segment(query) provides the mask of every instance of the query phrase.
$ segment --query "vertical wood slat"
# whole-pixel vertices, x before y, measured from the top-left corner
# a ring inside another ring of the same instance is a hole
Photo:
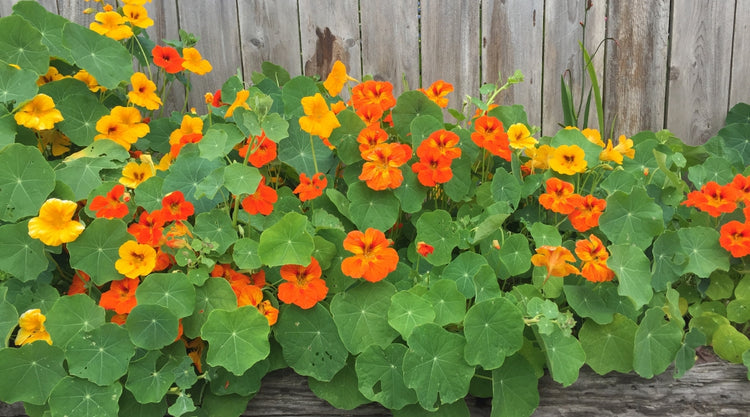
[[[422,58],[422,87],[426,89],[431,83],[441,79],[454,85],[454,91],[449,95],[451,108],[460,108],[460,104],[467,95],[478,95],[480,67],[479,50],[480,2],[469,0],[422,0],[421,4],[422,22],[421,26]]]
[[[513,86],[498,97],[498,104],[505,105],[521,104],[525,107],[531,126],[541,124],[543,26],[544,0],[512,0],[504,2],[483,1],[482,16],[482,83],[502,83],[518,69],[524,74],[524,82]],[[498,81],[498,72],[503,78]]]
[[[0,17],[3,17],[11,15],[13,11],[12,8],[14,4],[18,2],[18,0],[0,0]],[[58,13],[58,9],[56,0],[37,0],[45,9],[53,13]]]
[[[732,39],[732,25],[727,23],[734,20],[734,1],[718,2],[696,2],[681,0],[676,0],[673,12],[673,25],[667,120],[666,127],[687,144],[699,144],[713,136],[724,123],[729,99],[729,87]]]
[[[418,88],[419,80],[419,6],[417,0],[360,0],[360,7],[362,42],[362,58],[363,64],[362,73],[372,75],[374,79],[381,81],[389,81],[394,85],[393,96],[397,96],[405,90],[402,79],[407,81],[409,89]]]
[[[608,135],[614,119],[615,125],[613,141],[622,133],[628,137],[642,130],[662,130],[664,119],[664,103],[666,95],[670,0],[638,0],[633,2],[610,2],[607,36],[616,40],[608,43],[606,62],[605,107],[605,131]]]
[[[296,0],[265,0],[251,1],[241,0],[237,2],[239,18],[242,59],[245,79],[249,80],[253,72],[261,71],[261,66],[264,61],[269,61],[286,69],[292,77],[302,74],[300,58],[299,24],[297,14],[297,5]]]
[[[102,11],[100,5],[92,5],[91,3],[78,0],[57,0],[57,6],[58,14],[73,22],[77,23],[85,27],[89,27],[90,23],[94,21],[95,17],[95,13],[89,14],[84,14],[83,11],[91,6],[98,11]]]
[[[750,103],[750,75],[750,0],[737,0],[735,15],[733,57],[732,64],[732,76],[730,89],[729,108],[740,102]]]

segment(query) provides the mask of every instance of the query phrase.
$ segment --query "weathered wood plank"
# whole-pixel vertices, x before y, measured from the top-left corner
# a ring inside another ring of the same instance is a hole
[[[422,78],[422,88],[427,87],[433,82],[441,79],[452,84],[455,90],[449,96],[452,100],[449,106],[453,108],[460,108],[460,104],[466,95],[477,95],[480,84],[480,38],[479,33],[480,23],[480,2],[465,0],[423,0],[421,4],[422,20],[421,28]]]
[[[662,130],[664,123],[664,105],[666,97],[667,68],[670,4],[670,0],[637,0],[633,2],[610,2],[607,36],[616,40],[608,42],[606,53],[606,82],[604,86],[605,114],[606,133],[609,133],[613,120],[615,121],[614,140],[622,133],[628,137],[642,130]]]
[[[732,62],[732,73],[729,102],[729,108],[740,102],[750,103],[750,75],[750,0],[737,0],[734,28],[734,42]]]
[[[261,64],[265,61],[269,61],[286,69],[292,77],[300,75],[302,71],[300,55],[301,49],[299,37],[299,25],[296,0],[263,0],[261,1],[238,1],[238,20],[240,27],[240,36],[244,77],[249,80],[253,72],[261,71]]]
[[[0,0],[0,17],[8,16],[12,14],[12,6],[20,0]],[[37,0],[37,2],[43,6],[47,10],[54,13],[58,13],[57,0]]]
[[[688,144],[699,144],[714,135],[723,124],[726,115],[729,98],[729,82],[730,78],[732,37],[735,1],[717,2],[697,2],[681,0],[675,3],[673,11],[671,62],[668,91],[667,118],[666,127]]]
[[[409,89],[419,88],[419,8],[417,0],[360,0],[360,7],[362,42],[362,59],[363,63],[362,74],[371,74],[375,80],[388,81],[394,85],[394,95],[397,96],[405,90],[401,79],[406,79]]]
[[[506,105],[519,104],[524,106],[529,117],[529,122],[533,125],[541,125],[542,101],[543,28],[544,0],[512,0],[504,2],[483,1],[482,8],[482,83],[498,83],[498,72],[502,77],[501,84],[518,69],[523,72],[525,80],[502,93],[499,97],[498,104]]]
[[[95,13],[87,14],[82,13],[84,10],[90,7],[94,7],[97,11],[101,11],[101,7],[96,9],[97,5],[93,5],[89,2],[85,2],[78,0],[57,0],[58,14],[73,22],[89,28],[90,23],[94,21]]]

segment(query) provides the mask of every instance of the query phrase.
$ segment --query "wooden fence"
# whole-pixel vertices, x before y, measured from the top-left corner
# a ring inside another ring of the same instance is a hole
[[[284,66],[293,75],[303,74],[326,76],[334,60],[341,59],[356,78],[366,74],[395,83],[396,91],[428,85],[439,78],[454,84],[450,107],[457,108],[466,95],[478,95],[479,86],[521,70],[527,80],[500,95],[501,104],[524,104],[531,123],[541,127],[544,134],[553,134],[563,120],[560,102],[560,75],[571,76],[577,92],[586,81],[578,42],[584,37],[583,20],[586,0],[155,0],[146,5],[156,25],[148,30],[153,40],[176,39],[180,28],[200,36],[198,48],[215,67],[210,75],[195,78],[190,103],[200,106],[204,92],[216,90],[227,77],[240,72],[247,81],[265,60]],[[585,24],[585,44],[592,53],[604,38],[614,39],[603,43],[593,59],[604,98],[606,132],[615,120],[615,135],[667,128],[691,145],[704,142],[722,126],[728,109],[738,102],[750,100],[750,0],[593,0]],[[40,0],[46,8],[86,26],[94,17],[81,12],[94,3],[81,0]],[[9,14],[15,0],[0,0],[0,16]],[[596,127],[596,117],[592,116],[589,124]]]

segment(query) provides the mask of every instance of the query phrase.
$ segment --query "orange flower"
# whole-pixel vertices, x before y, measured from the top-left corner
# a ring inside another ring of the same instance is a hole
[[[150,132],[150,128],[146,123],[142,123],[141,115],[137,108],[131,107],[116,106],[111,110],[109,115],[105,115],[96,122],[96,129],[99,134],[94,137],[94,140],[109,139],[121,145],[128,151],[131,145],[137,142],[137,140]]]
[[[131,25],[142,28],[144,29],[154,25],[154,21],[149,17],[146,8],[141,5],[129,4],[125,4],[122,9],[124,16]]]
[[[388,138],[388,134],[380,127],[376,125],[371,125],[361,130],[357,137],[357,141],[359,144],[359,152],[363,155],[371,148],[379,144],[386,142]]]
[[[367,186],[372,189],[378,191],[389,188],[394,189],[399,187],[403,180],[403,175],[399,167],[407,162],[411,158],[412,150],[408,145],[395,143],[383,143],[370,148],[367,152],[362,155],[366,162],[363,165],[361,174],[358,178],[366,182]]]
[[[433,253],[434,251],[434,246],[433,246],[421,241],[417,243],[416,248],[417,252],[422,256],[425,257]]]
[[[392,107],[396,104],[396,100],[392,94],[393,86],[390,82],[384,81],[380,81],[368,80],[353,87],[351,101],[355,109],[361,108],[369,104],[377,104],[384,112]]]
[[[502,122],[498,119],[494,117],[485,115],[480,117],[475,120],[474,125],[475,132],[471,133],[471,139],[481,148],[485,149],[492,154],[510,162],[511,156],[508,135],[505,131]]]
[[[576,145],[562,145],[554,150],[549,161],[549,165],[551,169],[561,174],[568,175],[572,175],[585,171],[587,167],[587,161],[584,159],[585,155],[583,149]]]
[[[454,90],[453,85],[442,80],[437,80],[430,85],[427,89],[422,89],[418,90],[423,93],[432,101],[442,108],[446,108],[448,104],[449,100],[446,96]]]
[[[377,104],[368,104],[356,109],[356,113],[360,118],[368,127],[370,126],[379,125],[379,122],[382,117],[384,112],[381,107]]]
[[[516,149],[528,149],[533,148],[539,142],[534,138],[532,137],[528,128],[522,123],[516,123],[509,127],[507,132],[510,147]]]
[[[285,265],[281,267],[280,272],[281,277],[287,282],[281,283],[278,287],[278,299],[287,304],[294,304],[303,309],[309,309],[325,298],[328,292],[328,288],[324,280],[320,278],[322,273],[321,267],[316,259],[311,257],[311,261],[309,265],[305,266],[299,265]]]
[[[724,249],[730,252],[733,257],[739,258],[750,254],[750,224],[734,220],[727,223],[721,227],[719,242]]]
[[[236,288],[236,294],[238,302],[238,307],[249,305],[256,307],[259,305],[263,297],[263,293],[261,289],[253,285],[245,285]]]
[[[305,132],[322,137],[329,137],[334,129],[340,126],[340,124],[334,113],[330,110],[324,98],[319,92],[313,96],[301,98],[301,102],[305,116],[300,117],[299,122],[300,128]]]
[[[184,135],[179,139],[178,143],[171,145],[169,154],[171,158],[177,158],[183,146],[190,143],[198,143],[203,137],[203,135],[199,133],[188,134]]]
[[[308,178],[305,173],[300,173],[300,182],[293,192],[295,194],[299,194],[299,199],[303,202],[314,199],[320,196],[327,185],[327,178],[321,173],[317,173],[313,175],[312,179]]]
[[[417,173],[418,179],[421,184],[427,187],[433,187],[440,183],[445,183],[451,180],[453,173],[451,167],[451,160],[431,153],[413,164],[411,168],[413,172]]]
[[[111,281],[109,290],[102,293],[98,304],[105,309],[115,311],[116,314],[129,314],[132,309],[137,305],[136,295],[136,291],[140,281],[136,279],[125,278],[120,280]]]
[[[595,129],[587,128],[580,131],[586,138],[589,142],[599,145],[597,146],[605,147],[605,145],[601,138],[600,132]]]
[[[582,197],[574,192],[574,188],[573,184],[561,180],[555,177],[551,177],[546,182],[546,192],[539,197],[540,204],[547,209],[560,214],[571,214],[581,203]]]
[[[171,132],[169,137],[169,141],[170,145],[178,144],[182,136],[192,134],[203,134],[203,120],[199,117],[195,117],[185,114],[182,118],[180,127]]]
[[[525,152],[531,159],[524,164],[531,172],[533,172],[538,169],[541,170],[545,170],[549,169],[549,158],[555,149],[548,145],[542,145],[541,147],[535,148],[526,149]]]
[[[333,65],[331,71],[323,84],[326,89],[331,96],[335,96],[339,94],[348,80],[349,81],[358,81],[347,74],[345,65],[341,61],[337,60]]]
[[[277,144],[268,138],[263,131],[261,135],[253,138],[248,138],[247,143],[238,150],[240,156],[244,158],[247,157],[249,162],[256,168],[260,168],[273,160],[277,157]],[[248,157],[247,154],[251,147],[252,144],[252,151]]]
[[[397,252],[390,246],[392,242],[386,238],[382,231],[373,228],[369,228],[363,233],[357,230],[349,232],[343,243],[343,248],[355,255],[343,259],[341,269],[344,274],[353,278],[363,278],[368,281],[376,282],[381,280],[397,268],[399,258]]]
[[[574,209],[568,216],[571,223],[576,230],[580,232],[584,232],[599,225],[599,218],[606,208],[606,200],[597,198],[592,195],[587,195],[579,200]]]
[[[52,341],[49,334],[46,330],[44,324],[46,317],[42,314],[40,309],[30,309],[23,313],[18,320],[19,330],[14,341],[15,345],[20,346],[40,340],[43,340],[52,346]]]
[[[132,240],[128,240],[120,246],[118,252],[119,258],[115,263],[115,267],[118,272],[128,278],[135,278],[147,275],[154,270],[156,263],[156,252],[154,248],[145,244],[141,244]]]
[[[129,101],[134,104],[145,108],[149,110],[157,110],[162,104],[162,100],[156,93],[157,86],[141,72],[137,72],[132,75],[130,79],[133,90],[128,93]]]
[[[576,262],[575,258],[567,248],[560,246],[549,246],[546,245],[536,248],[536,254],[531,257],[532,264],[539,267],[544,266],[547,270],[547,277],[544,282],[552,276],[559,277],[564,277],[573,273],[578,274],[581,272],[574,266],[567,263],[570,262]]]
[[[249,110],[250,108],[246,101],[249,97],[250,91],[244,89],[237,92],[234,101],[230,105],[230,106],[225,113],[225,118],[231,117],[236,109],[240,107]]]
[[[87,294],[90,283],[90,276],[84,272],[77,269],[72,279],[72,281],[66,294],[68,295],[83,294]]]
[[[145,244],[152,246],[158,246],[163,234],[165,221],[161,210],[155,210],[150,213],[146,211],[142,212],[137,223],[131,224],[128,228],[128,232],[135,237],[138,243]]]
[[[155,167],[147,162],[138,163],[133,161],[126,164],[122,171],[122,176],[119,180],[120,184],[132,189],[136,189],[139,185],[149,178],[153,177],[155,174]]]
[[[162,200],[162,214],[165,221],[184,221],[188,219],[188,217],[194,214],[194,207],[192,203],[188,201],[186,201],[182,192],[178,190],[179,191],[174,191],[166,195]]]
[[[266,317],[270,326],[271,326],[277,323],[279,310],[273,306],[269,300],[265,300],[259,303],[257,307],[260,312]]]
[[[62,121],[63,117],[60,111],[55,108],[55,104],[52,98],[44,94],[38,94],[27,103],[19,110],[15,113],[14,118],[17,124],[36,130],[41,130],[52,129],[56,123]]]
[[[115,40],[120,40],[130,38],[133,34],[132,29],[126,25],[126,18],[114,11],[108,11],[104,12],[100,12],[95,15],[95,22],[90,23],[90,29],[99,34],[104,35]]]
[[[750,176],[744,176],[741,174],[737,174],[732,181],[728,186],[735,189],[738,195],[737,200],[739,202],[743,202],[746,206],[750,206]]]
[[[273,206],[278,199],[277,191],[265,184],[265,177],[262,177],[262,179],[254,193],[244,198],[241,203],[243,209],[251,215],[255,215],[259,213],[263,215],[269,215],[273,210]]]
[[[93,92],[105,91],[106,89],[98,84],[98,81],[89,73],[84,69],[82,69],[72,76],[74,78],[85,83],[89,90]]]
[[[699,190],[688,193],[686,201],[680,204],[690,207],[695,207],[702,211],[706,212],[713,217],[717,217],[724,213],[732,213],[737,207],[737,202],[739,194],[736,188],[732,187],[731,183],[727,185],[721,186],[714,181],[709,181]]]
[[[334,114],[337,114],[344,110],[347,106],[345,102],[343,101],[337,101],[339,102],[332,103],[330,107]]]
[[[102,217],[110,219],[115,218],[121,219],[128,214],[129,210],[126,204],[121,200],[125,193],[125,187],[121,184],[117,184],[104,196],[98,195],[93,198],[89,206],[89,210],[96,212],[96,218]],[[129,200],[129,196],[124,197]]]
[[[581,275],[589,281],[594,282],[600,282],[611,281],[614,277],[614,272],[607,266],[606,262],[609,257],[609,254],[606,248],[599,238],[594,235],[590,235],[589,240],[580,240],[576,242],[575,254],[580,258],[583,263],[581,269]]]
[[[182,64],[182,67],[198,75],[204,75],[212,70],[212,66],[208,60],[203,59],[201,55],[197,49],[191,47],[187,47],[182,50],[184,60]]]
[[[459,140],[458,135],[453,132],[448,131],[443,128],[432,133],[424,140],[420,144],[417,150],[417,156],[421,158],[425,157],[429,153],[433,153],[440,157],[444,157],[451,160],[461,157],[461,149],[457,147]]]
[[[78,221],[72,220],[74,214],[77,208],[77,204],[73,201],[61,200],[56,198],[52,198],[45,201],[40,209],[39,216],[31,219],[28,224],[28,233],[30,237],[41,240],[45,245],[52,246],[56,246],[76,240],[83,231],[85,226]]]
[[[152,49],[153,60],[154,64],[164,69],[167,73],[174,74],[179,72],[183,69],[182,65],[184,61],[175,48],[168,46],[163,47],[158,45]]]

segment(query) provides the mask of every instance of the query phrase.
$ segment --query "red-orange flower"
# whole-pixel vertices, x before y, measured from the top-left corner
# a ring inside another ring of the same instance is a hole
[[[265,134],[265,132],[261,132],[261,135],[253,138],[248,138],[247,143],[238,150],[240,156],[244,158],[247,157],[249,161],[254,167],[259,168],[274,160],[277,156],[277,144],[268,138]],[[252,151],[248,157],[247,154],[249,150]]]
[[[162,213],[165,221],[184,221],[188,219],[188,217],[195,213],[193,204],[185,200],[183,193],[180,191],[173,191],[162,199]]]
[[[311,258],[310,264],[306,266],[298,265],[285,265],[281,267],[280,272],[281,277],[287,282],[281,283],[278,288],[278,299],[287,304],[294,304],[303,309],[307,309],[311,308],[318,302],[324,299],[328,292],[328,288],[324,280],[320,278],[322,274],[321,268],[318,262],[315,258]]]
[[[609,257],[609,254],[606,248],[599,238],[594,235],[590,235],[589,240],[580,240],[576,242],[575,254],[580,258],[583,263],[581,269],[581,275],[589,281],[594,282],[600,282],[611,281],[614,277],[614,272],[607,266],[606,262]]]
[[[724,213],[732,213],[737,207],[737,201],[740,194],[738,190],[730,185],[726,185],[722,186],[714,181],[709,181],[700,190],[692,191],[687,195],[687,199],[681,204],[690,207],[695,207],[702,211],[706,212],[713,217],[717,217]]]
[[[105,309],[114,311],[118,314],[128,314],[136,306],[137,302],[135,295],[139,283],[138,279],[125,278],[117,281],[112,281],[108,291],[103,292],[99,301],[99,305]]]
[[[77,269],[74,275],[70,286],[66,294],[68,295],[81,294],[87,294],[90,280],[90,276],[84,272]]]
[[[259,305],[263,297],[263,293],[261,289],[253,285],[245,285],[236,288],[235,293],[237,297],[238,307],[249,305],[256,307]]]
[[[155,210],[150,213],[146,211],[142,212],[137,223],[131,224],[128,228],[128,232],[135,237],[138,243],[151,245],[155,247],[159,245],[159,242],[162,237],[164,228],[165,220],[161,210]]]
[[[349,232],[343,243],[343,248],[355,255],[344,259],[341,264],[341,269],[344,274],[353,278],[363,278],[368,281],[376,282],[381,280],[397,268],[399,258],[397,252],[390,246],[392,242],[386,238],[382,231],[369,227],[364,233],[357,230]]]
[[[154,64],[164,69],[168,73],[173,74],[182,71],[184,59],[179,54],[175,48],[168,46],[163,47],[158,45],[152,49],[153,60]]]
[[[540,204],[547,209],[557,213],[566,214],[572,213],[581,203],[582,197],[574,192],[574,188],[573,184],[561,180],[555,177],[551,177],[546,182],[546,192],[539,197]]]
[[[377,191],[389,188],[394,189],[399,187],[404,179],[400,167],[408,161],[411,157],[412,151],[410,146],[397,143],[384,143],[374,146],[362,155],[365,160],[359,179],[365,181],[368,187]]]
[[[417,173],[419,182],[423,185],[429,187],[433,187],[440,183],[446,183],[452,178],[453,174],[451,167],[451,161],[450,159],[433,154],[428,154],[415,163],[411,167],[413,172]]]
[[[750,205],[750,176],[744,176],[741,174],[737,174],[732,181],[728,186],[734,188],[737,192],[737,197],[738,201],[743,202],[746,206]]]
[[[424,242],[421,241],[417,243],[416,248],[417,252],[422,256],[425,257],[433,253],[434,251],[434,246],[428,244]]]
[[[273,306],[269,300],[265,300],[258,304],[257,308],[266,318],[268,320],[269,326],[276,324],[278,317],[279,310]]]
[[[202,133],[193,133],[189,134],[186,134],[180,137],[177,143],[171,144],[169,154],[172,159],[177,158],[181,150],[186,144],[193,143],[198,143],[203,137]]]
[[[485,149],[492,154],[508,161],[511,159],[511,154],[508,136],[504,129],[502,122],[498,119],[494,117],[485,115],[480,117],[475,120],[474,125],[475,132],[471,133],[471,139],[481,148]]]
[[[721,227],[719,242],[724,249],[730,252],[733,257],[739,258],[750,254],[750,224],[734,220],[727,223]]]
[[[320,196],[327,185],[327,178],[321,173],[317,173],[313,175],[312,179],[308,178],[305,173],[300,173],[300,183],[293,191],[294,194],[299,194],[299,199],[303,202],[314,199]]]
[[[571,223],[576,230],[580,232],[584,232],[599,225],[599,218],[606,208],[606,200],[597,198],[592,195],[588,195],[578,200],[578,203],[574,209],[568,216]]]
[[[459,136],[453,132],[448,131],[444,129],[441,129],[434,132],[421,142],[417,149],[417,155],[420,159],[424,158],[429,154],[434,154],[440,157],[444,157],[451,160],[461,157],[461,149],[457,147],[459,140]]]
[[[278,199],[277,191],[266,185],[264,176],[262,179],[254,193],[244,198],[241,203],[243,209],[251,215],[255,215],[259,213],[263,215],[269,215],[273,210],[273,206]]]
[[[379,144],[386,142],[388,138],[388,134],[380,127],[376,125],[371,125],[361,130],[357,137],[357,141],[359,144],[359,152],[363,155],[371,148]]]
[[[356,113],[360,118],[367,126],[378,125],[381,118],[384,112],[379,104],[372,103],[370,104],[364,105],[356,109]]]
[[[90,210],[95,212],[97,218],[103,217],[108,219],[117,218],[121,219],[128,214],[129,210],[126,204],[121,199],[125,193],[125,187],[121,184],[117,184],[104,196],[95,196],[92,200],[89,206]],[[129,198],[129,196],[124,198]]]
[[[390,82],[369,80],[359,84],[352,88],[352,93],[351,102],[355,109],[359,109],[369,104],[378,104],[383,111],[388,110],[396,104],[396,100],[392,94],[393,86]]]
[[[447,107],[449,100],[446,96],[455,89],[454,88],[453,85],[442,80],[437,80],[430,85],[427,89],[420,89],[419,91],[423,92],[430,100],[436,103],[439,107],[443,108]]]
[[[567,262],[576,262],[575,258],[567,248],[560,246],[548,246],[547,245],[536,248],[536,254],[531,257],[532,264],[539,267],[544,266],[547,270],[547,277],[544,282],[552,276],[559,277],[564,277],[570,274],[580,274],[579,270]]]

